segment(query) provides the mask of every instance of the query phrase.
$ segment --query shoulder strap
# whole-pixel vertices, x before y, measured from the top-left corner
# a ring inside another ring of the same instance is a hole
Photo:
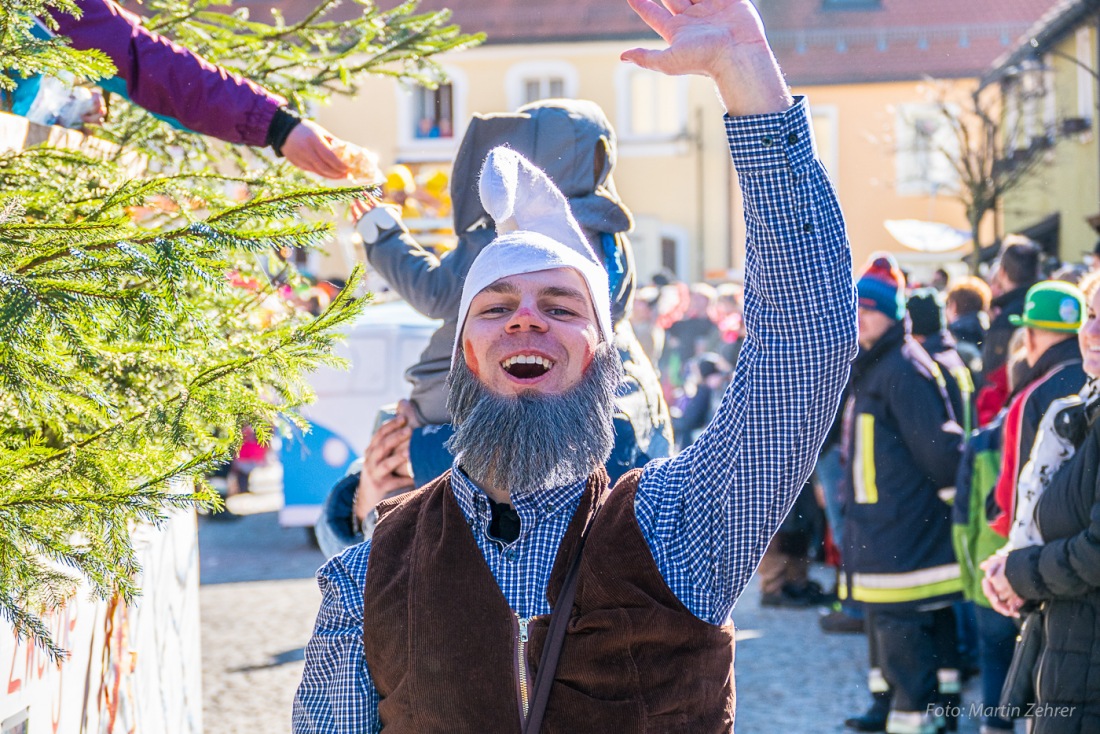
[[[568,624],[576,593],[580,562],[587,537],[602,504],[602,497],[599,502],[583,531],[579,539],[559,596],[551,614],[546,640],[542,652],[534,686],[531,705],[528,715],[524,734],[538,734],[541,728],[560,656],[564,643]]]

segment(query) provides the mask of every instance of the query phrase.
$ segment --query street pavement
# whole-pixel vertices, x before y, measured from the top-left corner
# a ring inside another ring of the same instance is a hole
[[[199,518],[205,731],[220,734],[282,734],[290,732],[291,701],[303,669],[303,648],[308,640],[320,598],[313,575],[324,559],[303,528],[279,528],[276,514],[282,499],[277,471],[266,469],[253,481],[254,493],[233,498],[230,507],[242,516],[238,519]],[[824,635],[817,626],[818,611],[761,608],[755,578],[733,613],[739,634],[736,655],[737,727],[738,734],[844,733],[843,718],[866,708],[866,639],[861,635]],[[959,732],[976,734],[979,722],[968,716],[961,718]],[[820,580],[829,578],[825,569],[814,569]],[[967,702],[973,701],[974,685],[967,689]]]
[[[263,468],[252,480],[253,493],[230,498],[229,507],[240,515],[236,520],[205,516],[199,518],[201,628],[203,672],[204,730],[211,734],[282,734],[290,732],[291,701],[303,668],[303,649],[309,638],[320,599],[313,573],[325,560],[304,528],[281,528],[276,513],[282,503],[281,479],[276,468]]]

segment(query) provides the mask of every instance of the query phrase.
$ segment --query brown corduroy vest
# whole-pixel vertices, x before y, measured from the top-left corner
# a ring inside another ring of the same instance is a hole
[[[734,712],[733,666],[734,648],[733,627],[711,625],[692,615],[666,586],[635,518],[634,499],[641,471],[626,474],[609,493],[603,469],[591,478],[560,547],[546,591],[552,605],[557,599],[573,549],[600,496],[604,498],[584,549],[575,600],[542,731],[555,734],[587,732],[706,734],[732,732]],[[379,712],[386,734],[437,734],[463,732],[514,734],[521,731],[517,620],[486,564],[452,492],[449,473],[416,492],[397,499],[374,530],[365,590],[364,643],[366,662],[381,698]],[[550,616],[531,619],[525,657],[532,688]]]

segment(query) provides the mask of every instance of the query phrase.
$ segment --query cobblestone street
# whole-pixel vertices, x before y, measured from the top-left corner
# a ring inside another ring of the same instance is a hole
[[[276,510],[282,499],[276,488],[257,482],[256,493],[235,498],[232,507],[243,515],[240,519],[200,518],[202,628],[205,731],[220,734],[283,734],[290,731],[291,700],[302,671],[302,648],[308,640],[320,598],[312,575],[323,559],[303,528],[279,528]],[[739,631],[736,661],[737,691],[737,732],[746,734],[831,733],[846,731],[841,723],[846,716],[863,709],[869,701],[865,686],[866,641],[862,635],[824,636],[817,627],[817,611],[760,609],[755,579],[733,615]],[[978,721],[964,717],[959,732],[973,734],[978,731]]]

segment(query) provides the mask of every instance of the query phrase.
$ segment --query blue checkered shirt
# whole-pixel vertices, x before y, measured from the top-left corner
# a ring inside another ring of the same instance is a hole
[[[856,304],[847,237],[834,190],[816,157],[804,99],[784,113],[725,119],[729,145],[743,192],[747,226],[744,315],[747,335],[734,377],[712,422],[691,446],[672,459],[653,461],[645,467],[636,496],[636,517],[667,585],[694,615],[713,624],[725,623],[772,536],[807,479],[838,402],[856,344]],[[379,731],[378,696],[365,663],[363,648],[363,593],[371,544],[367,541],[331,560],[317,572],[323,599],[312,638],[306,647],[304,676],[294,700],[293,723],[295,733],[356,734]],[[491,513],[488,497],[455,467],[452,488],[487,563],[513,610],[522,617],[551,613],[545,591],[558,547],[582,495],[583,483],[511,497],[522,526],[518,539],[506,545],[488,536]]]

